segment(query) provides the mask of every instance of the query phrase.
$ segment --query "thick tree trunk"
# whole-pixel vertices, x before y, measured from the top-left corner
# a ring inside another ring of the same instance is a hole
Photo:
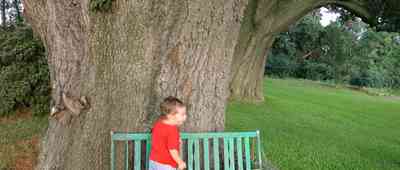
[[[230,83],[230,88],[231,94],[230,99],[251,102],[259,102],[264,100],[263,85],[265,64],[268,51],[271,47],[274,41],[276,35],[288,29],[289,26],[294,23],[309,12],[318,7],[332,3],[351,8],[359,14],[370,18],[365,10],[365,2],[361,2],[354,0],[347,1],[333,0],[302,0],[304,1],[290,0],[285,1],[279,0],[250,0],[248,5],[245,11],[243,23],[241,25],[240,34],[237,45],[236,44],[232,66],[232,79]]]
[[[300,2],[293,0],[284,2],[277,0],[251,0],[245,12],[245,16],[241,27],[239,39],[235,49],[234,58],[232,64],[232,79],[230,83],[230,87],[231,95],[229,99],[253,102],[259,102],[264,100],[263,86],[265,62],[266,62],[267,52],[271,47],[274,41],[276,35],[285,30],[293,23],[310,11],[320,5],[318,0],[309,0]]]
[[[44,41],[48,52],[51,77],[54,117],[49,118],[49,127],[41,148],[38,169],[109,169],[110,130],[148,131],[151,124],[157,115],[159,102],[166,96],[171,95],[181,98],[188,106],[188,120],[181,130],[186,131],[220,131],[224,129],[224,113],[228,95],[230,66],[239,31],[242,12],[246,4],[245,0],[209,1],[198,0],[182,1],[129,0],[125,1],[113,1],[112,9],[107,12],[88,12],[88,0],[78,1],[68,1],[24,0],[25,16]]]
[[[1,0],[0,9],[1,7],[1,26],[3,26],[3,28],[6,24],[6,0]]]
[[[16,16],[15,21],[17,23],[22,21],[21,13],[20,8],[20,0],[14,0],[13,2],[13,6],[16,12]]]
[[[238,44],[235,51],[234,56],[234,60],[232,64],[232,79],[230,83],[230,99],[251,102],[260,102],[264,100],[263,89],[264,66],[266,61],[266,55],[267,51],[272,44],[274,40],[274,35],[261,35],[257,33],[253,33],[253,34],[246,37],[239,37],[242,38],[246,38],[248,41],[239,40],[240,45]]]

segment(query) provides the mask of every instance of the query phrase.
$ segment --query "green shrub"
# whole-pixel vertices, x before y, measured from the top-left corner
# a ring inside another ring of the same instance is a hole
[[[305,60],[299,67],[297,71],[296,72],[296,76],[300,78],[308,79],[313,80],[320,80],[324,81],[333,79],[334,74],[334,70],[330,65],[309,60]]]
[[[267,62],[266,65],[266,74],[272,75],[283,78],[286,77],[290,77],[294,76],[294,73],[297,67],[297,65],[295,61],[290,59],[288,56],[282,54],[278,54],[276,55],[272,55],[268,56]]]
[[[0,30],[0,84],[2,88],[0,88],[0,116],[14,113],[15,109],[21,106],[27,107],[31,107],[34,115],[39,115],[47,113],[49,108],[50,93],[49,82],[49,73],[44,48],[41,42],[33,36],[31,28],[27,26],[17,26],[10,28]]]

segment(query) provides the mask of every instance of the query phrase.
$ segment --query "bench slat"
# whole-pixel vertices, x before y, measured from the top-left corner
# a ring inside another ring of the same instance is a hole
[[[135,143],[135,147],[134,166],[135,170],[140,170],[141,168],[141,141],[139,140],[135,140],[134,143]]]
[[[203,150],[204,148],[203,152],[204,154],[203,153],[204,157],[204,168],[205,170],[209,170],[210,169],[209,166],[209,140],[210,139],[206,138],[204,139],[203,140]]]
[[[248,132],[215,132],[197,133],[188,133],[182,132],[181,135],[182,138],[200,138],[221,137],[225,138],[226,137],[256,137],[257,135],[256,131],[252,131]]]
[[[110,154],[111,158],[111,170],[115,170],[115,145],[113,139],[111,142],[111,156]]]
[[[245,137],[245,152],[246,166],[246,170],[251,170],[251,166],[250,151],[250,145],[249,138],[247,137]]]
[[[229,170],[229,149],[228,142],[227,138],[223,138],[223,142],[224,158],[224,170]]]
[[[200,146],[199,141],[197,138],[195,141],[195,154],[194,152],[195,160],[194,158],[195,166],[195,170],[200,170]]]
[[[259,162],[258,162],[260,167],[258,168],[261,169],[263,168],[262,165],[261,149],[261,147],[260,131],[259,130],[255,131],[257,132],[257,147],[258,145],[257,149],[258,147],[257,153],[258,151],[258,158]]]
[[[229,156],[230,164],[230,170],[235,170],[235,166],[234,163],[235,165],[234,152],[234,138],[229,138],[229,145],[228,143],[229,147],[229,151],[230,155],[229,154],[230,158]]]
[[[149,169],[149,159],[151,147],[151,140],[149,139],[144,141],[146,142],[146,156],[145,161],[146,159],[146,165],[145,166],[146,170]]]
[[[236,142],[237,146],[237,152],[238,166],[239,170],[243,170],[243,166],[242,151],[242,142],[241,138],[237,138]]]
[[[188,161],[187,166],[188,170],[193,170],[193,140],[189,139],[188,142]]]
[[[214,166],[216,170],[217,170],[221,169],[219,167],[219,142],[218,144],[219,140],[218,142],[219,139],[215,137],[213,139],[213,147],[214,155],[213,153],[214,159]]]
[[[129,141],[126,141],[125,144],[125,170],[128,170],[129,168]]]
[[[183,139],[207,138],[220,137],[226,138],[224,137],[254,137],[258,136],[256,131],[251,131],[249,132],[217,132],[197,133],[191,133],[181,132],[179,136]],[[123,132],[112,132],[114,133],[112,136],[112,140],[117,141],[135,140],[138,139],[143,140],[150,139],[151,135],[150,133],[143,133]]]

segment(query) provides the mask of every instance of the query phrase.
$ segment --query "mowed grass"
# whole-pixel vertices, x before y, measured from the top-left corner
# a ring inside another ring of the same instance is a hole
[[[398,96],[400,96],[400,89],[397,89],[393,91],[393,95],[394,94]]]
[[[370,96],[362,92],[341,88],[335,88],[324,86],[315,82],[303,80],[293,80],[271,79],[267,78],[264,84],[265,102],[258,104],[251,104],[231,102],[228,107],[226,115],[226,131],[261,129],[262,143],[266,156],[274,166],[282,170],[327,170],[331,169],[356,170],[394,170],[400,169],[400,100],[384,97]]]
[[[37,159],[38,153],[38,144],[40,140],[41,135],[43,135],[44,131],[47,126],[47,117],[33,117],[29,115],[27,116],[19,116],[1,117],[0,120],[0,170],[12,169],[21,170],[25,170],[32,169]]]
[[[400,98],[370,96],[365,93],[342,88],[334,88],[322,85],[312,81],[296,80],[267,79],[264,84],[265,102],[258,104],[251,104],[231,102],[226,113],[226,131],[261,129],[262,142],[267,158],[272,162],[274,166],[282,170],[322,170],[326,169],[361,170],[389,170],[400,169]],[[37,145],[47,126],[47,117],[34,117],[23,115],[7,118],[0,118],[0,169],[32,169],[37,158],[38,150]]]

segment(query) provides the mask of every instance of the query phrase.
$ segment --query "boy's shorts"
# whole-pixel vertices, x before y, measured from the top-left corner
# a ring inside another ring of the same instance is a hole
[[[149,170],[175,170],[177,169],[171,166],[166,164],[162,164],[155,161],[149,160]]]

